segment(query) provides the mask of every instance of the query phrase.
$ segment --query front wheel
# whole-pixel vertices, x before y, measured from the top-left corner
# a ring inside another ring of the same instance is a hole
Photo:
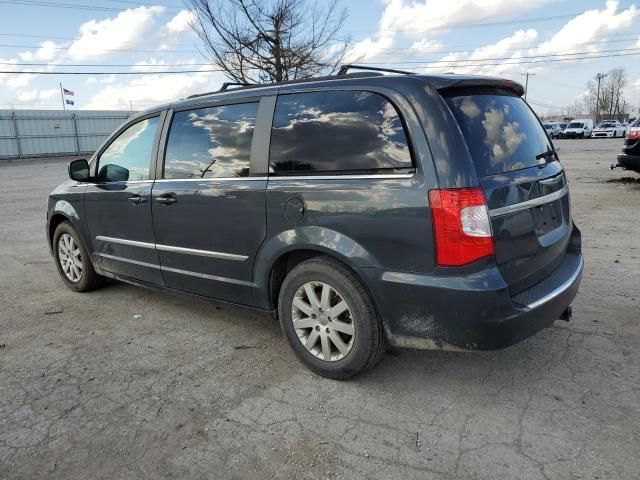
[[[371,300],[358,278],[348,269],[339,263],[327,258],[307,260],[295,267],[286,277],[280,291],[278,309],[281,328],[298,359],[312,371],[322,376],[337,379],[347,379],[375,365],[383,355],[386,344],[382,324]]]
[[[56,228],[53,239],[53,249],[58,271],[62,279],[69,288],[77,292],[84,292],[97,288],[102,283],[103,278],[95,272],[90,258],[84,246],[80,240],[77,232],[70,223],[65,221]]]

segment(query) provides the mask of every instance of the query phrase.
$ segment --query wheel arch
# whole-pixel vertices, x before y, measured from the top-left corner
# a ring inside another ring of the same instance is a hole
[[[374,298],[365,280],[357,271],[357,267],[379,267],[380,265],[376,258],[354,240],[338,232],[320,227],[303,227],[282,233],[268,241],[261,249],[257,256],[254,266],[254,279],[256,286],[254,302],[257,306],[271,310],[276,312],[279,290],[286,275],[299,264],[312,258],[321,257],[326,257],[342,265],[351,271],[362,284],[375,304]]]

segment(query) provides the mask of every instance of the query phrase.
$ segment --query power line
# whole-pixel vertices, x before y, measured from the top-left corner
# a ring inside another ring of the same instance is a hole
[[[563,57],[579,55],[585,55],[606,53],[625,52],[634,51],[632,52],[640,53],[640,47],[635,47],[633,48],[602,50],[595,52],[590,52],[586,51],[580,52],[572,52],[549,54],[530,55],[526,56],[512,57],[500,57],[488,58],[443,60],[425,61],[410,61],[388,62],[376,62],[376,64],[392,64],[396,65],[403,64],[445,63],[475,61],[479,62],[484,61],[512,60],[531,59],[541,59],[549,57]]]
[[[612,43],[635,42],[637,38],[636,34],[609,34],[596,41],[576,43],[573,46],[596,45],[606,43]],[[76,37],[45,35],[10,33],[0,33],[0,36],[9,37],[40,38],[51,40],[68,40],[72,41],[80,39]],[[465,53],[471,48],[475,49],[478,48],[477,44],[452,44],[449,48],[467,48],[464,50],[432,50],[426,53]],[[535,47],[546,42],[542,41],[540,42],[532,42],[513,44],[511,48],[504,50],[507,51],[517,50]],[[398,47],[396,48],[389,47],[378,50],[378,52],[389,52],[387,54],[397,54],[397,52],[405,52],[410,49]],[[9,45],[5,44],[0,46],[20,48],[41,48],[43,45]],[[122,44],[139,45],[157,45],[159,42],[136,42],[121,42]],[[198,50],[178,50],[181,52],[198,52]],[[141,50],[135,48],[125,50],[137,52]],[[58,49],[65,49],[71,47],[55,47]],[[623,39],[618,37],[629,37]]]
[[[83,10],[107,12],[115,12],[119,13],[125,11],[121,8],[109,7],[81,4],[66,4],[48,1],[28,0],[0,0],[0,4],[7,4],[29,6],[47,7],[54,8],[60,8],[76,10]],[[161,12],[153,11],[138,11],[129,9],[129,13],[145,15],[176,15],[180,10],[165,11]],[[159,7],[163,5],[155,5]]]
[[[160,71],[150,72],[146,71],[138,72],[133,71],[125,72],[106,72],[102,71],[96,72],[74,72],[64,71],[60,72],[48,71],[0,71],[0,74],[17,74],[40,75],[87,75],[91,76],[104,75],[143,75],[172,74],[195,73],[199,73],[222,72],[222,69],[212,69],[204,70],[195,69],[191,70],[180,70]]]
[[[447,65],[424,65],[418,68],[426,69],[439,68],[457,68],[478,67],[512,65],[516,65],[546,63],[567,61],[584,60],[606,58],[634,56],[640,55],[640,51],[633,53],[626,53],[603,55],[594,55],[583,57],[559,58],[527,61],[521,62],[478,63],[472,64],[464,63],[464,61],[456,62],[452,61]],[[41,75],[144,75],[172,74],[195,73],[201,73],[222,72],[222,69],[194,69],[192,70],[183,70],[128,72],[106,72],[102,71],[96,72],[89,71],[85,72],[53,71],[16,71],[14,70],[0,71],[0,74],[18,74]],[[371,63],[373,67],[379,63]]]
[[[372,64],[379,65],[408,65],[413,64],[417,65],[430,64],[455,64],[471,62],[506,61],[511,64],[542,63],[543,60],[550,61],[555,58],[568,60],[590,58],[603,58],[603,54],[626,52],[634,53],[635,54],[640,53],[640,47],[631,48],[602,50],[596,52],[587,52],[589,51],[533,55],[514,57],[496,57],[472,59],[473,58],[446,60],[427,60],[384,62],[372,62]],[[190,66],[203,66],[210,65],[210,63],[168,64],[163,65],[138,63],[139,64],[94,64],[54,64],[59,67],[145,67]],[[0,65],[31,66],[50,66],[50,63],[21,62],[0,62]],[[540,62],[531,62],[521,61],[519,60],[533,59],[540,60]],[[516,60],[519,62],[511,62],[511,60]]]
[[[175,53],[194,53],[198,50],[167,50],[149,49],[145,50],[141,49],[133,49],[115,49],[101,50],[101,52],[139,52],[156,53],[160,52]],[[0,47],[17,48],[39,49],[43,47],[40,45],[22,45],[0,44]],[[60,47],[57,46],[53,47],[44,47],[53,50],[68,50],[72,47]],[[79,49],[82,51],[93,51],[96,49]],[[133,43],[132,41],[127,43]]]

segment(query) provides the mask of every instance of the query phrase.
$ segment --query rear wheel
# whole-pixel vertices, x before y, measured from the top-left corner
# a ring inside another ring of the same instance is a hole
[[[335,261],[324,258],[308,260],[295,267],[286,277],[280,291],[278,308],[281,328],[295,354],[304,365],[317,374],[334,379],[347,379],[375,365],[383,355],[386,344],[382,324],[370,298],[360,282],[350,270]]]
[[[103,277],[97,274],[94,269],[90,258],[82,243],[79,239],[79,235],[69,222],[63,222],[55,229],[53,240],[53,249],[58,271],[62,279],[67,285],[71,289],[78,292],[85,292],[96,288],[101,285],[103,281]]]

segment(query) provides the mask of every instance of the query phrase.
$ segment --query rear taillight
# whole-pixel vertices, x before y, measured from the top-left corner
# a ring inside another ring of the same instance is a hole
[[[640,127],[633,127],[629,129],[627,133],[627,138],[630,139],[640,139]]]
[[[430,190],[429,197],[434,233],[437,265],[442,266],[462,266],[494,254],[494,247],[488,210],[482,189],[476,188]]]

